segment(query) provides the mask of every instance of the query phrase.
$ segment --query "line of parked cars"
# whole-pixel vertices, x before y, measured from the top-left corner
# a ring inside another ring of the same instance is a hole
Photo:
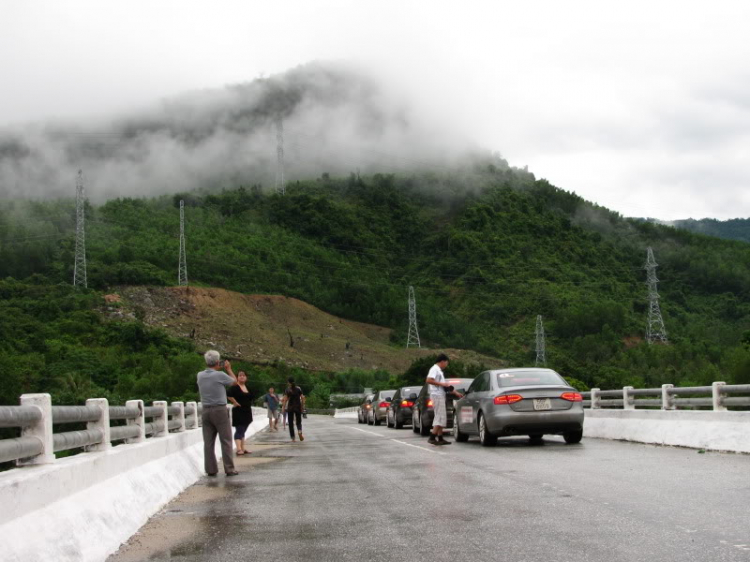
[[[541,442],[545,434],[560,434],[568,444],[579,443],[582,438],[584,417],[581,394],[554,370],[542,368],[516,368],[484,371],[474,379],[460,378],[446,380],[463,398],[457,398],[449,392],[446,398],[447,425],[456,441],[465,442],[472,436],[477,436],[483,446],[493,445],[499,437],[525,435],[533,442]],[[420,386],[409,386],[368,395],[358,408],[358,422],[379,426],[385,421],[387,426],[398,430],[410,423],[414,432],[427,437],[432,429],[434,411],[427,384]]]

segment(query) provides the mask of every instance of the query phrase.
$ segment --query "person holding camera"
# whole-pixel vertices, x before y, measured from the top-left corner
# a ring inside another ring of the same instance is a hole
[[[227,393],[228,400],[234,405],[231,412],[232,424],[235,428],[235,432],[234,437],[236,445],[236,454],[240,456],[251,453],[245,449],[245,434],[248,428],[253,421],[252,404],[255,398],[254,392],[247,388],[247,375],[245,371],[239,371],[237,375],[237,384],[233,385]]]
[[[202,427],[204,446],[204,467],[208,476],[215,476],[218,472],[217,460],[215,454],[215,442],[218,434],[221,446],[223,464],[226,476],[234,476],[238,474],[233,462],[232,432],[229,412],[227,408],[227,395],[226,388],[237,383],[237,378],[233,372],[229,361],[224,361],[223,367],[228,373],[221,372],[220,355],[217,350],[209,350],[203,355],[208,369],[198,373],[197,382],[203,408],[202,413]]]
[[[443,429],[447,424],[446,395],[446,391],[452,393],[459,398],[463,396],[459,393],[455,392],[453,386],[445,382],[445,378],[443,370],[447,368],[450,359],[445,354],[441,353],[437,358],[436,362],[430,370],[427,376],[426,381],[433,405],[434,416],[431,434],[427,442],[437,446],[448,445],[451,443],[443,438]]]

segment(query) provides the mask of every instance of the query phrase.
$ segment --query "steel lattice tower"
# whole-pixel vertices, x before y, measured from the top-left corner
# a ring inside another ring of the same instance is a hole
[[[421,348],[420,338],[418,333],[416,309],[416,301],[413,286],[409,286],[408,308],[409,312],[409,327],[406,347],[414,346]]]
[[[279,115],[275,120],[277,144],[277,158],[276,181],[276,191],[283,196],[285,193],[284,164],[284,150],[283,123],[281,118]]]
[[[647,329],[646,332],[646,340],[650,344],[656,341],[664,343],[668,343],[667,334],[660,309],[657,287],[658,280],[656,274],[656,268],[658,265],[655,260],[652,248],[648,246],[647,251],[647,260],[644,268],[647,272],[647,280],[649,305]]]
[[[186,258],[185,231],[184,228],[184,201],[180,200],[180,239],[179,258],[178,281],[178,286],[188,286],[188,280]]]
[[[538,315],[536,321],[536,327],[535,331],[536,341],[536,355],[535,366],[544,365],[546,364],[546,353],[545,334],[541,315]]]
[[[76,188],[76,230],[75,251],[74,274],[73,285],[87,288],[87,270],[85,244],[85,195],[82,170],[79,170],[77,175]]]

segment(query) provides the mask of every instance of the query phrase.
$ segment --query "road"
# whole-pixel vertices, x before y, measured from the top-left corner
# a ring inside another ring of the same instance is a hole
[[[468,560],[633,562],[638,561],[750,561],[750,457],[584,438],[580,445],[566,445],[560,437],[545,438],[545,443],[537,447],[520,438],[501,440],[496,447],[484,448],[476,440],[437,449],[407,428],[400,430],[360,425],[354,420],[311,416],[306,422],[305,442],[290,444],[287,433],[262,433],[253,441],[252,454],[238,460],[238,478],[203,478],[160,512],[109,561],[320,561],[459,561]]]

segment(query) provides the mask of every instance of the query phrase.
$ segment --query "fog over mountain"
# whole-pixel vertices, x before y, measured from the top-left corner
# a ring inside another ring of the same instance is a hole
[[[0,132],[0,196],[7,198],[43,198],[73,195],[77,170],[83,169],[88,197],[97,202],[114,197],[155,195],[191,189],[260,184],[267,190],[274,186],[277,156],[275,116],[283,119],[286,180],[325,174],[404,171],[452,165],[477,151],[455,131],[441,129],[438,122],[394,89],[386,89],[375,76],[341,63],[310,63],[282,74],[220,89],[193,92],[155,104],[153,108],[99,122],[36,124]]]

